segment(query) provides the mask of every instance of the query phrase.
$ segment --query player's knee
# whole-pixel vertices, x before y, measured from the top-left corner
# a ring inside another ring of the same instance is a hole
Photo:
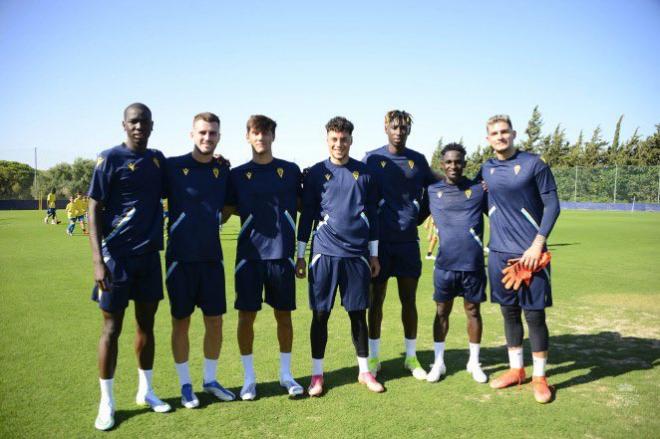
[[[112,343],[116,343],[121,333],[122,329],[122,324],[117,322],[110,321],[106,321],[103,327],[101,338],[107,343],[109,342]]]
[[[291,313],[288,311],[281,311],[275,310],[274,314],[277,322],[278,327],[283,328],[292,328]]]
[[[238,322],[239,325],[243,326],[247,325],[249,326],[253,325],[254,322],[256,318],[256,312],[253,312],[239,311]]]
[[[478,304],[470,303],[466,303],[464,308],[465,310],[466,315],[469,320],[477,320],[477,321],[481,320],[480,308]]]
[[[503,317],[505,321],[516,322],[521,322],[521,307],[515,306],[501,305],[500,309]]]

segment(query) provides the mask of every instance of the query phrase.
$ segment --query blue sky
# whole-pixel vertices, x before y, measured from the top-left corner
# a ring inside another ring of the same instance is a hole
[[[484,142],[484,122],[492,113],[510,113],[521,139],[533,107],[539,104],[548,133],[560,122],[572,140],[582,128],[588,137],[598,124],[609,139],[619,115],[624,114],[623,136],[629,136],[638,126],[643,136],[652,133],[660,119],[660,3],[653,0],[608,1],[408,2],[289,2],[263,1],[127,2],[3,0],[0,4],[0,159],[33,163],[33,147],[38,147],[40,169],[77,157],[94,158],[97,152],[123,141],[121,122],[123,107],[137,100],[151,106],[156,126],[149,145],[171,156],[186,153],[192,148],[188,135],[194,113],[211,110],[222,118],[222,138],[219,150],[237,165],[251,158],[244,136],[244,124],[250,114],[263,113],[278,121],[275,155],[304,166],[326,158],[324,123],[334,115],[346,115],[356,126],[352,155],[360,159],[365,151],[384,145],[383,116],[388,109],[405,109],[415,116],[409,146],[430,156],[439,137],[447,141],[463,140],[470,151]]]

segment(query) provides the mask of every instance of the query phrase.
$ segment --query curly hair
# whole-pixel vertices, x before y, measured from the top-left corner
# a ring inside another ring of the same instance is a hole
[[[345,132],[351,135],[354,129],[354,125],[349,120],[345,118],[340,116],[336,116],[329,120],[325,126],[326,132],[334,131],[339,133],[340,132]]]

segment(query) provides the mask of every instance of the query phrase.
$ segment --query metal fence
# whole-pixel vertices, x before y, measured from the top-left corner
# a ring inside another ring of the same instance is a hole
[[[631,166],[613,166],[609,167],[596,167],[552,168],[556,181],[560,200],[575,202],[624,203],[660,203],[660,166],[645,167]]]

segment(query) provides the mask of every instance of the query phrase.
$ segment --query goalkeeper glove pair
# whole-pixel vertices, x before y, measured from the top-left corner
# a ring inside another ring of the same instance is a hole
[[[537,268],[533,270],[525,267],[521,262],[519,258],[508,260],[506,268],[502,270],[502,282],[506,289],[518,290],[523,282],[529,287],[532,279],[533,273],[538,272],[545,268],[550,263],[551,257],[550,252],[542,252]]]

